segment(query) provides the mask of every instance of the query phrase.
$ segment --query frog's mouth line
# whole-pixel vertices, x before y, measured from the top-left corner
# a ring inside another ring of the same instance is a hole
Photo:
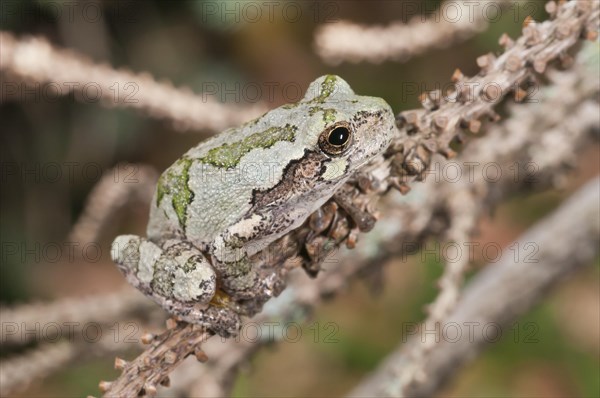
[[[250,203],[252,211],[261,208],[278,205],[287,202],[295,196],[312,191],[321,178],[324,171],[323,164],[326,160],[325,155],[317,151],[305,149],[303,156],[297,159],[293,159],[287,164],[283,170],[281,180],[273,186],[267,189],[253,189]]]

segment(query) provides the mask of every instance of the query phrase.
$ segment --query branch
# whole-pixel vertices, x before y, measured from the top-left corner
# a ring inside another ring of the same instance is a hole
[[[151,117],[171,120],[179,131],[192,129],[217,131],[246,122],[266,111],[264,105],[260,104],[243,106],[220,103],[210,96],[198,96],[187,88],[175,88],[170,82],[160,83],[147,73],[135,73],[125,70],[117,70],[106,64],[97,64],[85,56],[72,51],[58,49],[41,37],[26,37],[18,39],[10,33],[0,31],[0,47],[2,51],[0,66],[1,71],[36,87],[48,84],[50,88],[58,86],[55,95],[68,94],[74,90],[80,95],[75,95],[75,99],[85,102],[95,102],[100,98],[102,104],[109,106],[128,107],[145,111]],[[5,75],[5,88],[2,100],[6,100],[11,90]]]
[[[458,325],[462,327],[474,323],[478,325],[507,325],[529,310],[544,296],[548,289],[566,276],[582,266],[588,265],[599,255],[600,223],[599,197],[600,179],[595,179],[577,192],[555,212],[534,226],[515,243],[522,247],[533,242],[539,250],[533,264],[520,258],[516,261],[512,252],[503,255],[498,262],[488,266],[476,276],[465,290],[462,298],[452,313],[441,321],[434,330],[441,330],[447,325]],[[351,392],[350,396],[433,396],[443,384],[457,372],[463,364],[477,356],[490,343],[484,333],[467,333],[463,329],[456,339],[440,338],[435,350],[431,350],[424,364],[415,364],[411,351],[434,336],[417,334],[409,343],[390,355],[373,375]],[[414,378],[412,366],[417,366],[420,372],[418,378]],[[556,243],[560,236],[560,244]]]
[[[146,311],[155,305],[149,301],[141,294],[128,286],[122,290],[111,293],[86,297],[71,297],[48,303],[37,303],[25,304],[13,307],[2,307],[2,344],[24,345],[39,338],[47,337],[38,331],[48,325],[60,327],[60,335],[69,336],[74,326],[80,327],[88,322],[105,323],[112,323],[119,319],[123,319],[135,312]]]
[[[455,91],[446,95],[437,90],[422,95],[421,99],[425,109],[402,112],[399,117],[401,132],[398,138],[398,145],[404,146],[404,154],[397,160],[401,163],[399,173],[401,177],[413,175],[423,178],[426,171],[431,154],[436,152],[451,158],[456,154],[449,146],[462,128],[468,128],[472,133],[477,133],[481,126],[480,118],[486,116],[493,120],[499,119],[493,108],[510,93],[514,93],[515,99],[521,101],[527,99],[527,93],[521,86],[535,80],[536,73],[544,73],[548,64],[553,61],[558,60],[569,63],[566,51],[575,45],[580,37],[596,38],[599,22],[600,4],[595,1],[582,0],[566,2],[559,6],[555,14],[555,19],[541,23],[531,22],[523,28],[523,35],[515,42],[504,37],[500,41],[506,48],[504,53],[497,58],[491,53],[478,58],[477,63],[482,69],[476,77],[467,78],[457,70],[453,76],[456,87]]]
[[[445,210],[450,225],[445,234],[445,240],[463,248],[467,247],[467,241],[474,231],[477,219],[491,209],[489,204],[482,206],[481,200],[496,200],[519,187],[536,186],[560,186],[564,179],[566,165],[577,164],[576,152],[587,140],[587,132],[598,127],[597,106],[597,96],[600,90],[595,61],[598,55],[597,47],[589,44],[581,54],[581,60],[574,73],[549,74],[556,84],[554,93],[549,88],[542,92],[541,102],[511,107],[511,118],[504,124],[490,130],[486,138],[472,143],[465,151],[456,168],[463,178],[458,181],[439,187],[428,185],[430,192],[420,193],[425,197],[432,197],[434,204],[433,214]],[[457,260],[448,262],[443,275],[438,283],[441,290],[434,303],[428,307],[429,316],[422,327],[432,331],[452,310],[458,300],[464,272],[468,266],[469,256],[462,256]],[[412,352],[414,362],[421,364],[421,369],[414,365],[412,378],[418,378],[425,368],[428,352],[436,348],[435,340],[426,340]],[[486,167],[491,165],[498,166],[505,177],[491,183],[485,179]],[[565,92],[574,93],[566,97]],[[474,176],[473,180],[465,176]],[[443,169],[443,163],[438,169]]]
[[[124,372],[115,382],[101,382],[100,387],[105,393],[104,397],[134,397],[140,395],[147,395],[152,396],[156,394],[158,385],[169,385],[169,374],[191,353],[195,352],[198,360],[204,360],[205,356],[199,346],[214,334],[207,332],[201,328],[190,324],[177,324],[170,320],[168,330],[158,337],[146,336],[146,342],[153,340],[150,345],[135,361],[130,363],[117,359],[114,366]]]
[[[69,234],[67,241],[80,243],[95,242],[99,237],[104,226],[112,224],[115,215],[133,201],[146,204],[150,203],[158,179],[158,175],[155,169],[149,166],[132,164],[118,164],[101,178],[87,197],[84,209]]]
[[[472,220],[490,212],[500,202],[514,194],[532,188],[543,189],[560,185],[569,169],[566,165],[573,164],[579,151],[591,143],[592,136],[589,132],[600,127],[597,113],[600,82],[597,76],[597,46],[591,43],[584,47],[573,70],[553,73],[549,76],[553,85],[540,91],[539,102],[511,106],[509,119],[493,128],[481,139],[471,142],[453,164],[462,167],[459,180],[437,182],[435,176],[431,176],[422,184],[418,185],[400,202],[388,201],[384,219],[380,220],[372,233],[366,234],[353,253],[346,253],[337,264],[328,264],[327,271],[313,281],[302,275],[294,274],[285,292],[268,303],[263,312],[251,320],[255,323],[296,321],[323,301],[345,288],[352,278],[379,272],[389,258],[409,256],[425,239],[441,235],[447,238],[454,236],[453,230],[465,231],[472,227]],[[173,379],[176,390],[169,394],[201,396],[223,396],[227,394],[238,369],[263,345],[272,341],[266,340],[252,344],[246,341],[225,343],[209,341],[205,348],[212,360],[200,368],[189,362]],[[454,309],[461,283],[463,268],[449,264],[440,283],[441,292],[429,309],[430,314],[429,322],[439,320]],[[501,180],[493,181],[486,178],[482,168],[490,164],[497,164],[503,172]],[[533,178],[527,178],[527,165],[539,165]],[[517,179],[510,168],[514,167],[516,159],[521,167]],[[441,170],[447,163],[436,164],[435,170]],[[427,351],[423,343],[420,348],[424,355]],[[464,264],[467,256],[455,263]],[[465,165],[478,165],[471,170]]]
[[[42,378],[62,368],[69,363],[75,358],[76,352],[75,348],[68,340],[55,343],[46,343],[37,348],[28,351],[18,357],[4,360],[0,363],[0,395],[5,396],[12,394],[20,390],[24,390],[32,381],[38,378]]]
[[[125,339],[116,339],[114,334],[106,334],[98,339],[76,339],[72,336],[54,343],[43,343],[16,356],[5,358],[0,362],[0,396],[6,396],[13,395],[26,389],[31,382],[41,379],[53,373],[64,369],[73,363],[83,361],[92,357],[104,357],[108,354],[114,355],[115,352],[130,349],[135,345]]]
[[[402,125],[395,141],[386,156],[371,165],[366,178],[356,177],[342,191],[351,198],[359,209],[366,211],[391,185],[405,191],[407,182],[416,177],[422,179],[431,161],[431,155],[436,152],[451,156],[449,144],[463,126],[470,125],[471,129],[480,116],[493,113],[493,107],[507,94],[518,87],[526,79],[534,74],[529,65],[536,65],[536,71],[543,72],[547,63],[560,57],[568,48],[572,47],[590,26],[597,27],[599,4],[595,2],[576,1],[564,3],[557,10],[556,19],[539,24],[530,24],[524,28],[524,35],[497,59],[487,56],[478,60],[483,72],[476,77],[468,80],[461,76],[457,76],[456,83],[467,82],[476,87],[471,95],[460,87],[451,102],[439,96],[431,95],[424,98],[425,111],[401,114]],[[179,350],[177,356],[166,362],[164,358],[154,356],[165,352],[154,347],[135,359],[122,376],[117,379],[106,392],[106,396],[120,396],[126,380],[132,385],[141,386],[148,378],[159,383],[173,368],[173,363],[178,363],[195,350],[187,341],[178,341],[180,335],[187,336],[184,331],[189,327],[182,324],[177,326],[158,343],[173,347],[180,345],[186,350]],[[309,235],[311,230],[310,222],[282,239],[285,244],[277,242],[277,247],[286,249],[271,263],[264,266],[276,277],[284,277],[289,269],[280,265],[295,252],[299,254],[301,248],[318,244],[320,239],[328,239],[327,233]],[[257,291],[255,304],[250,303],[246,310],[251,313],[260,311],[262,304],[272,295]],[[355,230],[345,228],[341,239],[335,241],[339,245],[344,242],[351,247]],[[348,225],[353,225],[349,215],[341,209],[336,209],[337,220],[347,220]],[[493,98],[489,83],[493,83],[500,87]],[[155,366],[147,370],[141,366],[149,359]],[[413,225],[421,218],[409,221],[408,225]],[[430,212],[426,218],[430,220],[434,212]],[[440,196],[436,189],[435,197]]]
[[[331,65],[337,65],[344,61],[355,63],[363,61],[378,64],[389,60],[406,62],[413,57],[436,48],[445,48],[454,43],[461,42],[486,29],[489,25],[484,12],[478,7],[474,10],[474,4],[452,1],[448,1],[443,3],[436,13],[423,22],[424,16],[420,15],[414,16],[407,24],[401,21],[393,22],[387,26],[367,26],[344,21],[322,25],[315,34],[315,51],[323,61]],[[508,0],[499,0],[494,2],[503,5],[509,2]],[[456,19],[452,16],[457,15]]]

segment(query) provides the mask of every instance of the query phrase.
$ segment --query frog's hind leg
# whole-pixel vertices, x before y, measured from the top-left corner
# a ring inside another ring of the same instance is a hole
[[[111,246],[111,254],[114,261],[130,283],[156,302],[171,314],[176,316],[187,322],[211,327],[221,334],[233,334],[237,331],[239,320],[237,315],[219,313],[230,310],[214,308],[208,304],[216,293],[216,275],[213,269],[202,253],[189,242],[176,240],[168,240],[160,247],[144,238],[133,235],[123,235],[117,237]],[[214,322],[223,324],[216,327]]]

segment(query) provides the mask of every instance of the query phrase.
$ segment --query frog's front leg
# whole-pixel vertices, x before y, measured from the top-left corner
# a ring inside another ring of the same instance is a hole
[[[213,244],[213,249],[212,264],[218,273],[223,289],[234,299],[250,299],[255,297],[257,293],[257,289],[260,283],[260,277],[256,270],[252,268],[248,252],[242,243],[236,236],[227,234],[222,234],[218,236]]]
[[[275,272],[269,272],[264,276],[250,260],[253,255],[262,251],[274,240],[273,236],[276,231],[272,228],[276,224],[282,231],[291,224],[291,220],[284,220],[276,215],[268,213],[255,213],[233,225],[215,238],[211,248],[211,255],[212,264],[218,274],[223,290],[236,300],[254,299],[262,297],[277,295],[281,286],[281,280]]]
[[[114,261],[130,283],[156,302],[169,312],[187,322],[207,326],[211,326],[213,318],[222,318],[223,314],[218,313],[221,309],[209,307],[208,304],[216,293],[216,275],[213,269],[202,253],[189,242],[176,240],[168,240],[160,247],[147,239],[134,235],[123,235],[117,237],[114,241],[111,248],[111,254]],[[232,325],[226,325],[233,330],[228,330],[224,333],[235,333],[238,321],[237,316],[230,316]]]

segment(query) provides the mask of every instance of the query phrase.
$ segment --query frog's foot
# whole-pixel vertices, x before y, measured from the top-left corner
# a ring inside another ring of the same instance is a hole
[[[111,254],[114,261],[130,283],[161,306],[171,314],[187,322],[209,326],[220,334],[219,328],[231,335],[230,328],[239,326],[239,318],[233,311],[225,309],[210,308],[208,304],[216,293],[216,275],[213,269],[202,253],[190,243],[185,241],[171,240],[167,241],[160,247],[144,238],[133,235],[123,235],[117,237],[111,246]],[[227,325],[219,326],[213,323],[218,320],[226,320]]]

